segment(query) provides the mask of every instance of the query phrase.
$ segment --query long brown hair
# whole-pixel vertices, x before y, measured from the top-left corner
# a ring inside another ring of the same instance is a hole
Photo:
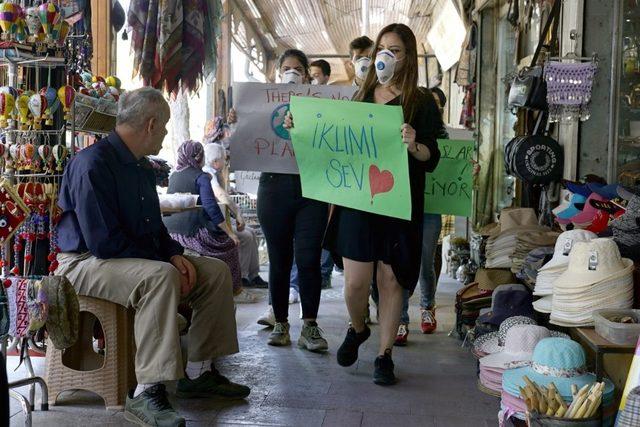
[[[375,70],[375,59],[382,36],[387,33],[393,32],[399,36],[405,45],[405,55],[403,67],[400,74],[396,74],[393,78],[393,83],[401,88],[401,102],[403,109],[405,122],[410,123],[413,119],[417,103],[416,101],[419,94],[418,87],[418,70],[417,47],[415,35],[409,27],[400,23],[394,23],[383,28],[378,35],[370,55],[372,62],[372,66],[370,66],[364,81],[353,100],[362,101],[373,94],[378,82]]]

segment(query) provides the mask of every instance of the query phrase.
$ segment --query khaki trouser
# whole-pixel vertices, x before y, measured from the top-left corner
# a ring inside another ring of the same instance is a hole
[[[258,245],[256,236],[254,231],[247,226],[242,232],[236,232],[240,242],[239,247],[239,256],[242,278],[250,280],[256,278],[259,274],[260,267],[259,262]]]
[[[188,332],[188,361],[203,361],[239,352],[230,271],[224,262],[208,257],[186,257],[195,267],[197,274],[196,283],[190,294],[180,297],[180,273],[170,263],[137,259],[97,259],[88,253],[82,254],[63,253],[58,256],[59,266],[55,274],[64,275],[73,283],[78,294],[108,300],[126,307],[135,308],[135,323],[134,328],[136,347],[135,368],[138,383],[143,384],[175,380],[184,377],[177,318],[177,308],[180,302],[188,302],[193,310],[192,323]]]

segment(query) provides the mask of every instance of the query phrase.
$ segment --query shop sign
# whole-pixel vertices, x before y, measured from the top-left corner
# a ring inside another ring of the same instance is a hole
[[[303,193],[305,197],[359,210],[408,220],[411,216],[411,201],[408,166],[408,153],[400,132],[403,121],[402,107],[369,103],[300,97],[292,97],[291,108],[296,127],[290,131],[300,172]]]
[[[298,174],[298,168],[288,129],[283,128],[284,118],[289,109],[289,102],[293,96],[350,100],[357,89],[352,86],[324,85],[263,84],[264,83],[237,83],[233,84],[234,105],[239,121],[233,128],[230,138],[231,168],[235,170]]]

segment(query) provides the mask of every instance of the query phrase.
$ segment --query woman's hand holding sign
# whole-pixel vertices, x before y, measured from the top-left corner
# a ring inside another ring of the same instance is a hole
[[[404,123],[401,127],[401,131],[402,139],[406,146],[408,151],[412,156],[418,160],[423,161],[428,161],[431,155],[428,148],[425,146],[416,142],[416,132],[414,128],[408,123]]]

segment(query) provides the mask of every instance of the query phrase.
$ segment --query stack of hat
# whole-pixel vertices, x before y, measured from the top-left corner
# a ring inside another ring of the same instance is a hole
[[[479,387],[481,391],[499,397],[502,391],[502,377],[505,370],[527,366],[531,363],[532,356],[537,343],[543,339],[551,336],[550,331],[544,327],[533,325],[517,325],[510,328],[506,333],[505,344],[501,351],[482,357],[479,362],[480,367],[479,372]]]
[[[617,184],[606,185],[604,181],[595,177],[595,181],[583,183],[568,181],[563,182],[569,193],[565,199],[553,212],[559,225],[564,229],[576,228],[589,230],[599,234],[607,229],[610,218],[616,218],[624,212],[622,205],[632,194]]]
[[[474,337],[478,337],[487,333],[496,332],[505,319],[516,316],[521,316],[534,317],[534,312],[532,302],[532,296],[529,290],[523,284],[508,284],[497,287],[493,293],[490,308],[482,310],[480,315],[476,321],[474,332]]]
[[[636,261],[640,261],[640,196],[630,194],[626,210],[622,215],[611,222],[611,227],[614,239],[618,245],[622,255]],[[625,194],[625,190],[621,190],[621,194]]]
[[[633,263],[630,259],[622,258],[615,242],[609,238],[598,238],[587,242],[579,242],[575,244],[569,256],[569,262],[567,270],[556,279],[553,285],[553,291],[552,310],[550,320],[554,324],[570,327],[593,326],[592,311],[600,309],[624,309],[632,307],[634,294],[633,283]]]
[[[516,277],[522,281],[528,287],[532,289],[534,288],[538,273],[541,267],[549,261],[552,257],[555,249],[551,246],[545,246],[532,250],[525,258],[521,268],[516,274]]]
[[[501,323],[498,331],[486,334],[479,337],[474,341],[472,349],[472,354],[479,359],[488,355],[501,352],[505,346],[506,336],[509,330],[515,326],[526,325],[537,325],[537,322],[533,318],[525,316],[514,316],[507,319]],[[550,336],[555,337],[561,337],[568,338],[568,335],[560,332],[550,330]]]
[[[474,327],[481,309],[490,307],[492,303],[492,295],[501,285],[511,283],[514,281],[513,275],[507,270],[495,270],[479,269],[476,274],[475,281],[458,291],[456,295],[456,328],[461,338],[465,336],[467,331]]]
[[[544,313],[551,313],[553,289],[553,282],[567,269],[569,261],[569,254],[576,243],[589,241],[597,237],[595,233],[585,230],[572,230],[562,233],[557,239],[552,259],[539,270],[537,275],[535,284],[534,295],[543,297],[533,303],[536,311]]]
[[[553,245],[557,236],[547,228],[539,225],[534,210],[530,208],[521,208],[517,209],[504,209],[501,214],[499,228],[495,230],[493,235],[488,239],[486,247],[487,256],[486,263],[486,268],[503,268],[510,269],[514,272],[519,271],[524,259],[531,250],[540,247]]]
[[[503,374],[502,390],[502,404],[506,410],[515,412],[522,417],[526,408],[524,402],[520,397],[520,389],[526,386],[525,376],[540,386],[548,387],[552,383],[556,386],[558,393],[568,405],[573,401],[572,385],[576,385],[579,389],[586,385],[596,382],[596,375],[587,372],[586,365],[586,359],[584,351],[578,343],[569,339],[552,337],[543,339],[537,343],[529,366],[506,370]],[[605,388],[603,392],[602,403],[604,408],[611,405],[614,401],[614,386],[609,380],[605,379]]]

